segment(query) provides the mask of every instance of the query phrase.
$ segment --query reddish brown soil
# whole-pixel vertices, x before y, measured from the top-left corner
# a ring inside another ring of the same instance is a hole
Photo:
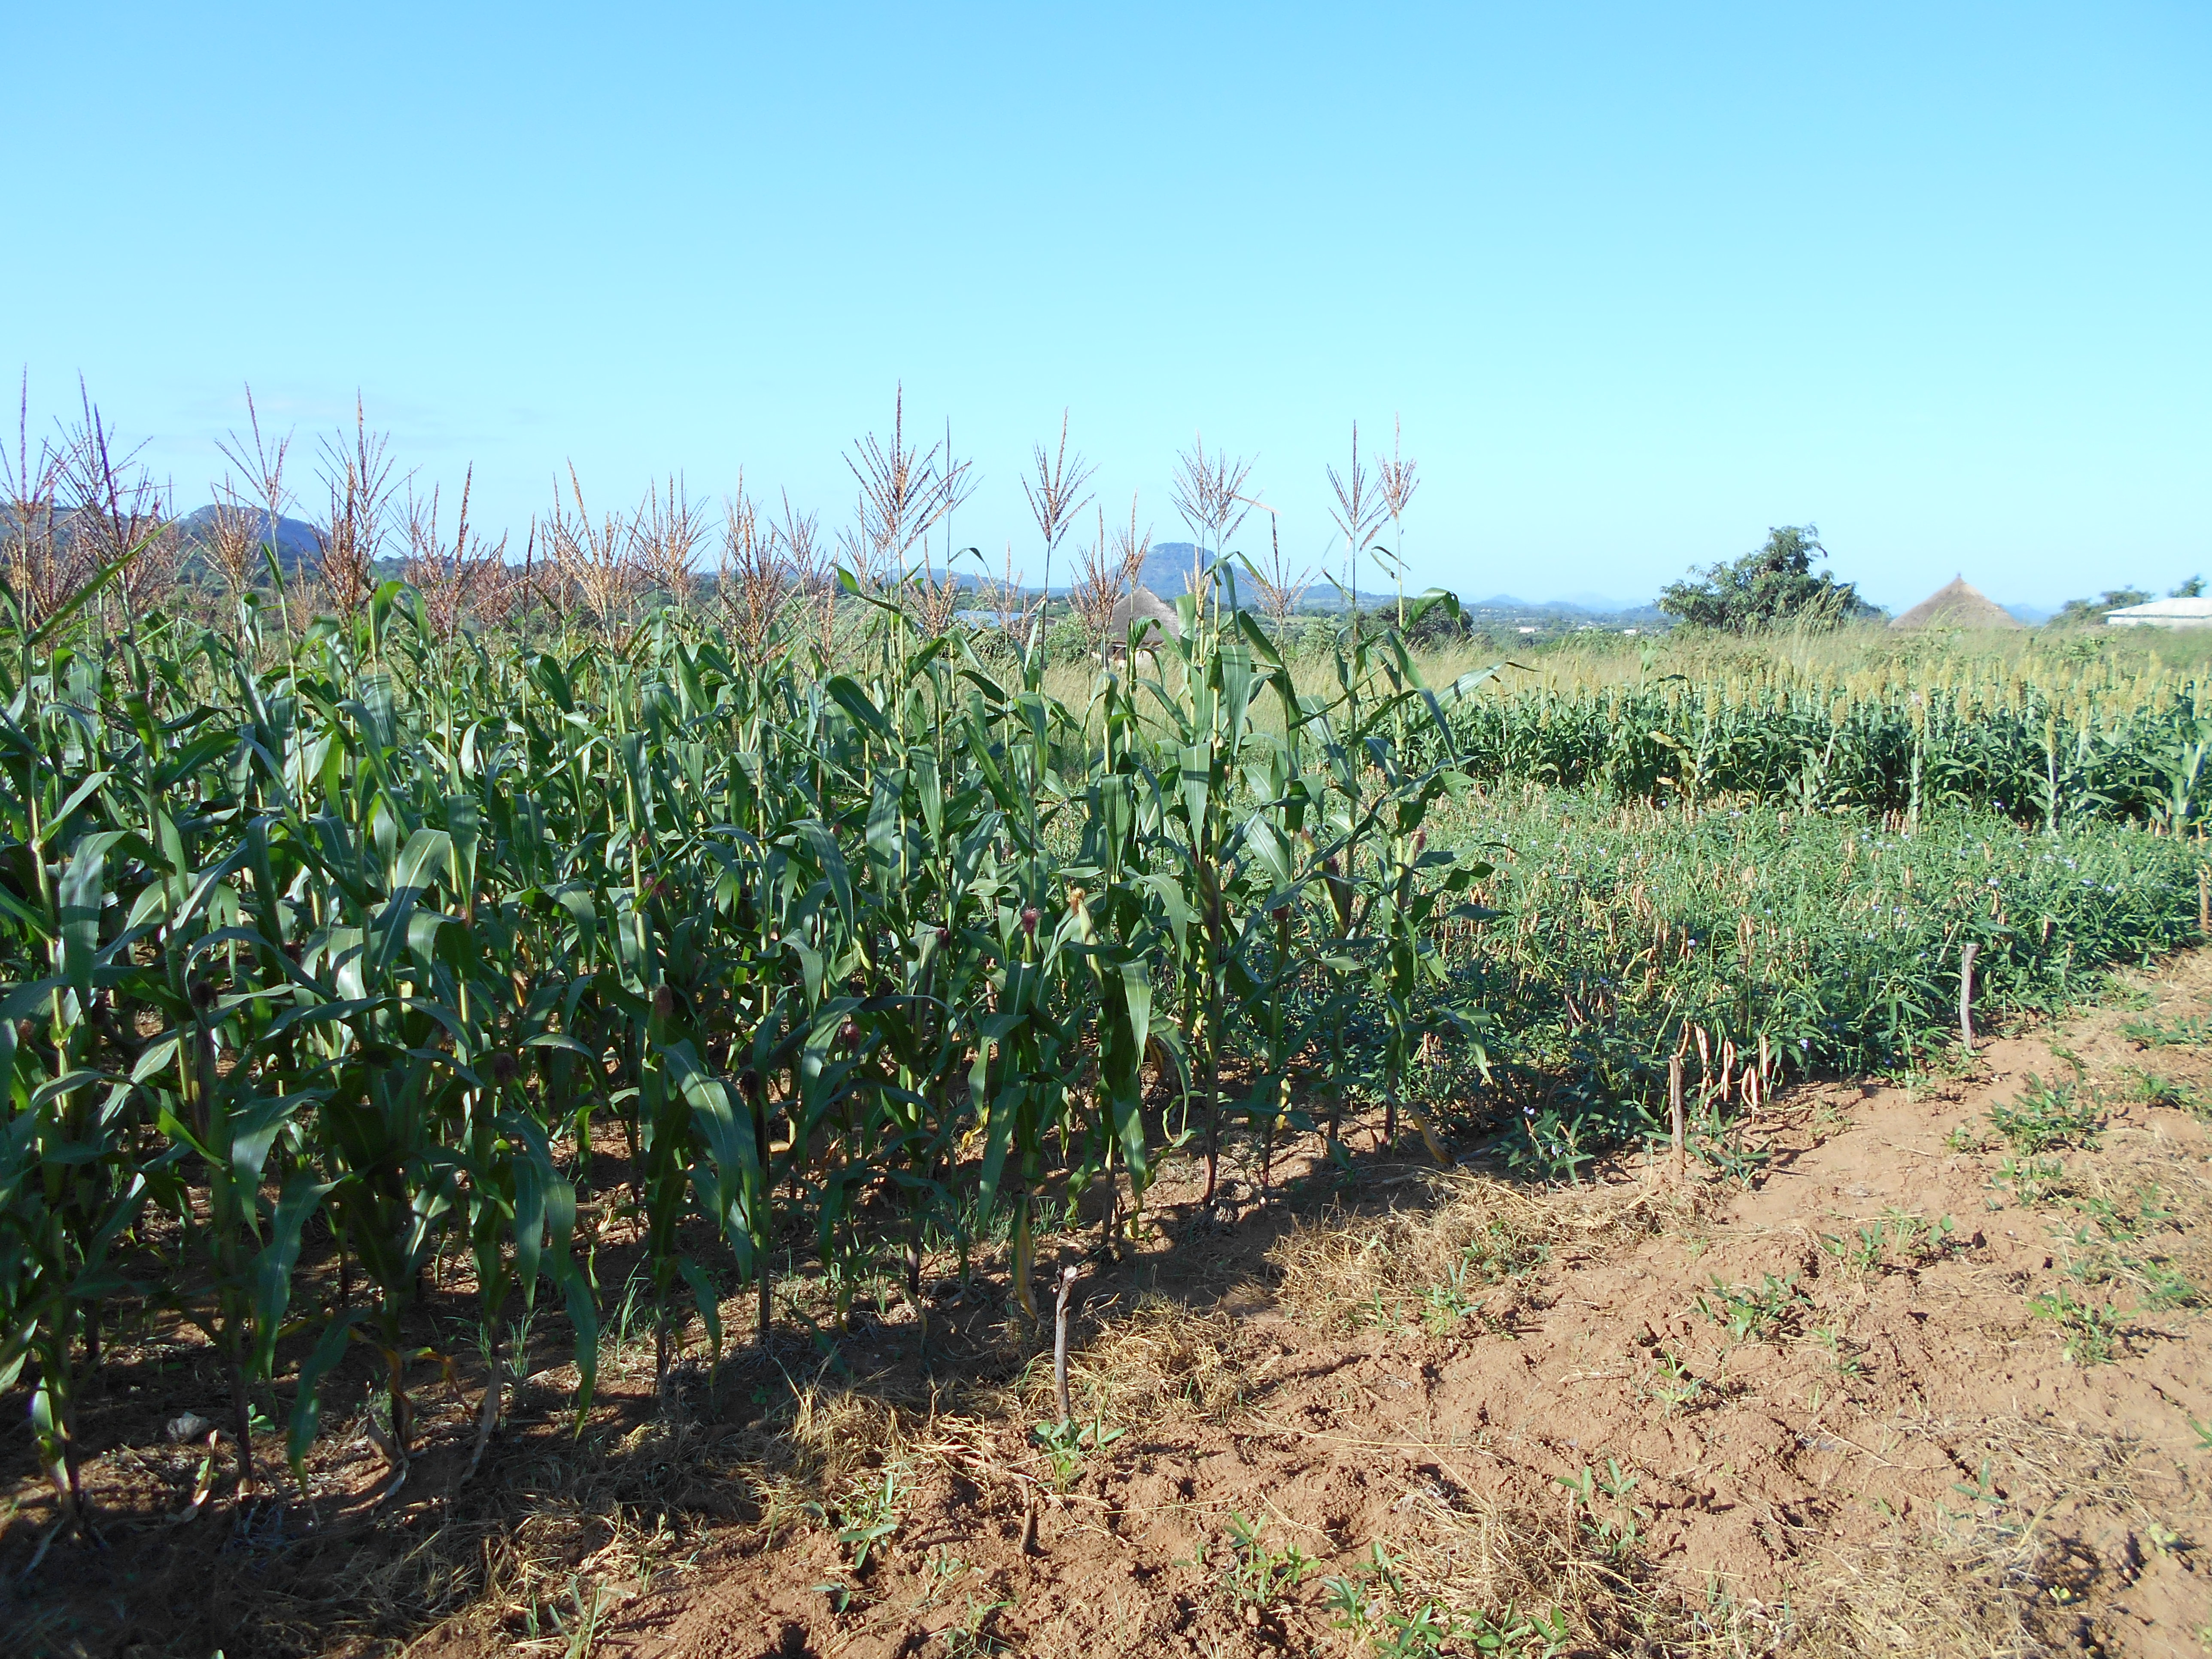
[[[1750,1133],[1768,1159],[1747,1182],[1629,1164],[1573,1193],[1373,1164],[1348,1183],[1293,1159],[1287,1192],[1197,1212],[1190,1189],[1161,1188],[1158,1241],[1130,1263],[1085,1266],[1074,1397],[1122,1434],[1058,1482],[1030,1428],[1050,1413],[1049,1331],[1000,1327],[997,1293],[951,1291],[933,1301],[939,1383],[918,1369],[910,1309],[864,1320],[835,1364],[733,1360],[717,1389],[653,1389],[649,1358],[614,1364],[585,1450],[550,1429],[505,1437],[465,1489],[470,1402],[456,1392],[400,1500],[368,1512],[380,1462],[365,1441],[333,1435],[318,1470],[321,1532],[261,1539],[236,1516],[159,1525],[190,1474],[150,1420],[112,1431],[87,1473],[111,1516],[139,1483],[151,1522],[117,1527],[106,1554],[64,1540],[0,1601],[1,1652],[207,1654],[323,1650],[732,1659],[757,1655],[1270,1655],[1361,1651],[1332,1617],[1327,1579],[1358,1577],[1379,1542],[1396,1562],[1401,1614],[1430,1600],[1458,1618],[1560,1609],[1571,1652],[2212,1652],[2212,1324],[2172,1278],[2212,1291],[2212,1135],[2191,1111],[2143,1103],[2142,1070],[2212,1096],[2212,1050],[2130,1042],[2118,1008],[1986,1048],[1961,1079],[1795,1091]],[[2078,1060],[2106,1122],[2094,1148],[2053,1147],[2039,1194],[1988,1115]],[[2164,1020],[2208,1013],[2212,954],[2195,954],[2142,983]],[[1758,1288],[1774,1277],[1776,1325],[1732,1335],[1715,1285]],[[1258,1591],[1231,1522],[1312,1563]],[[896,1474],[888,1531],[860,1566],[852,1539],[887,1464]],[[2112,1316],[2108,1356],[2052,1313],[2059,1294]],[[1470,1241],[1487,1242],[1495,1273],[1446,1280]],[[285,1616],[243,1619],[226,1601],[284,1595]],[[564,1372],[540,1374],[532,1410],[556,1407]],[[348,1601],[318,1615],[315,1585],[344,1582]],[[1584,1472],[1626,1489],[1577,1502]],[[166,1622],[147,1585],[195,1611]]]
[[[619,1612],[602,1650],[654,1659],[787,1654],[1264,1654],[1347,1650],[1322,1611],[1322,1577],[1357,1568],[1376,1539],[1420,1553],[1443,1583],[1480,1574],[1468,1557],[1566,1550],[1613,1561],[1626,1582],[1586,1650],[1643,1632],[1659,1649],[1719,1633],[1763,1646],[2201,1655],[2212,1638],[2212,1449],[2191,1422],[2212,1423],[2212,1329],[2197,1308],[2136,1311],[2141,1287],[2068,1275],[2097,1254],[2078,1238],[2100,1197],[2136,1222],[2122,1255],[2207,1283],[2208,1138],[2190,1114],[2122,1101],[2136,1066],[2201,1079],[2204,1058],[2128,1043],[2108,1012],[2064,1031],[2110,1115],[2096,1151],[2065,1151],[2067,1193],[2029,1206],[1992,1182],[2010,1150],[1954,1151],[1953,1130],[1989,1133],[1988,1108],[2068,1069],[2045,1036],[1996,1043],[1966,1084],[1803,1094],[1776,1115],[1768,1168],[1747,1190],[1704,1193],[1643,1237],[1617,1219],[1640,1202],[1637,1171],[1583,1199],[1590,1242],[1562,1244],[1532,1282],[1496,1292],[1492,1308],[1433,1329],[1418,1314],[1347,1334],[1286,1316],[1266,1261],[1273,1231],[1249,1224],[1203,1243],[1235,1326],[1214,1336],[1240,1377],[1236,1399],[1213,1411],[1147,1409],[1062,1498],[1036,1486],[1045,1470],[1018,1420],[979,1425],[902,1452],[918,1485],[896,1539],[859,1572],[827,1529],[733,1534]],[[1241,1612],[1223,1563],[1231,1515],[1264,1521],[1269,1544],[1294,1544],[1322,1565],[1261,1612]],[[1633,1474],[1639,1543],[1615,1557],[1564,1526],[1569,1480],[1612,1460]],[[1735,1340],[1698,1305],[1717,1280],[1755,1285],[1792,1278],[1810,1299],[1771,1340]],[[2030,1297],[2061,1291],[2124,1310],[2110,1363],[2077,1364]],[[1820,1245],[1899,1213],[1954,1222],[1949,1242],[1857,1270]],[[2203,1013],[2209,965],[2179,963],[2158,988],[2166,1013]],[[1698,1401],[1670,1404],[1662,1353],[1703,1382]],[[1022,1547],[1025,1503],[1037,1507],[1035,1552]],[[1566,1570],[1538,1559],[1524,1583]]]

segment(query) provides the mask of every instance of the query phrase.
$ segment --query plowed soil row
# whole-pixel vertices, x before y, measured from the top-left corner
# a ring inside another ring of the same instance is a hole
[[[1952,1081],[1798,1091],[1751,1132],[1767,1159],[1747,1185],[1632,1164],[1577,1193],[1536,1194],[1482,1178],[1406,1180],[1394,1214],[1326,1212],[1284,1225],[1187,1219],[1178,1249],[1205,1255],[1204,1270],[1100,1322],[1076,1382],[1122,1435],[1058,1480],[1026,1418],[1048,1413],[1040,1376],[1027,1389],[1030,1413],[885,1434],[897,1528],[854,1565],[864,1502],[806,1523],[733,1534],[609,1619],[600,1650],[650,1659],[975,1653],[1248,1655],[1350,1651],[1369,1637],[1420,1652],[1422,1604],[1436,1622],[1565,1618],[1565,1650],[2204,1653],[2212,1644],[2212,1334],[2194,1288],[2212,1285],[2212,1140],[2185,1102],[2212,1084],[2203,1050],[2130,1041],[2125,1024],[2202,1018],[2212,963],[2199,955],[2143,983],[2148,1009],[2103,1011],[2051,1032],[1996,1042]],[[2102,1126],[2032,1155],[1999,1135],[1990,1114],[2027,1100],[2046,1116],[2090,1109]],[[1538,1653],[1555,1637],[1529,1631],[1506,1646]],[[1443,1650],[1474,1651],[1465,1628]]]
[[[1788,1091],[1740,1133],[1727,1170],[1630,1158],[1566,1190],[1516,1181],[1468,1144],[1449,1171],[1385,1158],[1362,1127],[1349,1170],[1296,1148],[1265,1194],[1245,1168],[1204,1212],[1186,1171],[1160,1183],[1142,1248],[1110,1261],[1073,1233],[1048,1267],[1074,1267],[1067,1443],[1054,1455],[1051,1322],[1009,1317],[1002,1263],[939,1276],[916,1306],[887,1286],[841,1330],[653,1375],[651,1341],[609,1334],[600,1401],[580,1437],[560,1423],[573,1375],[544,1333],[511,1419],[471,1476],[477,1374],[422,1378],[423,1446],[398,1495],[366,1423],[326,1434],[311,1465],[310,1496],[231,1501],[224,1451],[166,1441],[167,1349],[118,1357],[109,1400],[88,1419],[87,1481],[105,1519],[105,1548],[49,1536],[27,1454],[15,1462],[0,1649],[40,1655],[503,1654],[665,1659],[801,1656],[1758,1653],[2203,1655],[2212,1644],[2212,1144],[2211,952],[2176,957],[2103,1010],[1986,1046],[1951,1077]]]

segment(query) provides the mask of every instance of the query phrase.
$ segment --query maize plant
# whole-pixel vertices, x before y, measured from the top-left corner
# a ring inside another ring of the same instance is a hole
[[[0,629],[0,1068],[9,1097],[0,1152],[0,1383],[26,1377],[38,1449],[66,1504],[76,1504],[75,1407],[109,1312],[128,1303],[196,1326],[224,1369],[243,1455],[259,1408],[284,1420],[295,1474],[319,1429],[322,1382],[357,1357],[396,1490],[416,1450],[417,1373],[456,1364],[425,1302],[462,1275],[486,1367],[478,1452],[499,1419],[513,1342],[551,1291],[573,1334],[580,1421],[594,1389],[609,1240],[635,1254],[629,1292],[665,1370],[696,1325],[719,1348],[726,1297],[749,1291],[765,1340],[780,1261],[815,1255],[842,1313],[857,1285],[888,1265],[918,1306],[931,1242],[1005,1224],[1013,1242],[1012,1303],[1029,1314],[1038,1231],[1103,1185],[1111,1242],[1174,1144],[1202,1140],[1209,1190],[1237,1109],[1269,1146],[1299,1088],[1370,1086],[1396,1109],[1411,1042],[1475,1020],[1446,997],[1437,940],[1488,867],[1424,838],[1423,817],[1464,774],[1452,721],[1477,682],[1430,690],[1401,647],[1356,631],[1338,647],[1334,690],[1304,695],[1232,591],[1184,603],[1182,638],[1107,659],[1079,707],[1048,695],[1039,650],[986,662],[968,640],[919,628],[898,592],[848,581],[848,606],[874,620],[837,660],[793,635],[742,653],[710,622],[666,610],[622,637],[480,638],[433,626],[410,589],[387,582],[357,614],[269,636],[249,601],[227,631],[149,613],[118,641],[71,625],[85,596],[30,626],[19,606]],[[1384,1056],[1354,1077],[1329,996],[1387,1002]]]
[[[1531,780],[1561,787],[1599,787],[1620,797],[1699,802],[1722,798],[1787,803],[1797,811],[1897,811],[1913,823],[1934,809],[1993,810],[2046,830],[2075,822],[2113,819],[2153,823],[2171,834],[2198,829],[2207,800],[2197,789],[2212,690],[2185,678],[2154,686],[1981,675],[1961,670],[1954,677],[1906,675],[1893,679],[1794,678],[1785,674],[1691,684],[1678,675],[1642,686],[1510,687],[1455,704],[1449,721],[1466,775],[1480,780]]]

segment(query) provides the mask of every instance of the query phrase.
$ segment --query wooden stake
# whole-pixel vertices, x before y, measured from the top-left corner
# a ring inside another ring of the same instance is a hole
[[[1055,1304],[1054,1370],[1060,1425],[1064,1431],[1071,1419],[1068,1380],[1068,1313],[1071,1296],[1078,1277],[1078,1268],[1073,1265],[1064,1267],[1060,1274]]]
[[[1972,1009],[1973,986],[1973,968],[1978,951],[1978,942],[1970,941],[1964,945],[1962,953],[1959,1014],[1962,1045],[1970,1054],[1973,1048],[1973,1036],[1972,1024]]]
[[[1678,1054],[1670,1058],[1668,1084],[1674,1178],[1678,1183],[1685,1178],[1686,1164],[1682,1058]]]

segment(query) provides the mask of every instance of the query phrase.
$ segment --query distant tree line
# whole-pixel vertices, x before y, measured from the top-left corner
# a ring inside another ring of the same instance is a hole
[[[2051,619],[2052,625],[2094,625],[2101,623],[2108,612],[2148,603],[2155,596],[2148,591],[2130,586],[2107,590],[2098,599],[2076,599],[2067,601]],[[2204,596],[2206,583],[2203,575],[2194,575],[2168,592],[2168,598],[2199,598]]]

